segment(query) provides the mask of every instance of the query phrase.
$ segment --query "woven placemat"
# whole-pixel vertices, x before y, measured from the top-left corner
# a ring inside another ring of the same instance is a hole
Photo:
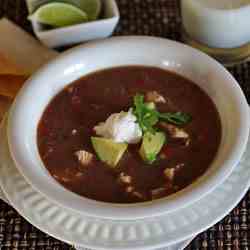
[[[121,21],[115,32],[115,35],[151,35],[168,38],[181,41],[181,21],[179,7],[179,1],[175,0],[117,0],[121,14]],[[220,222],[205,232],[198,235],[186,249],[191,250],[211,250],[215,249],[238,250],[250,250],[250,191],[248,193],[236,208]],[[69,250],[71,247],[43,233],[31,225],[25,220],[11,207],[0,200],[0,250]],[[26,18],[27,12],[24,0],[0,0],[0,16],[6,16],[27,31],[32,33],[31,27]],[[250,103],[250,63],[245,63],[229,69],[239,82]]]

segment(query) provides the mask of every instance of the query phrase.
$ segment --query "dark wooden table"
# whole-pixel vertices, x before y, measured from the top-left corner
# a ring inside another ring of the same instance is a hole
[[[179,12],[179,1],[175,0],[117,0],[121,14],[121,20],[119,25],[116,30],[114,35],[151,35],[163,37],[181,41],[181,20]],[[197,236],[186,249],[195,249],[210,250],[214,249],[241,250],[250,250],[250,191],[236,208],[220,222],[205,232]],[[0,200],[0,250],[69,250],[71,247],[43,233],[31,225],[25,220],[11,207]],[[30,23],[26,20],[27,12],[24,0],[0,0],[0,17],[5,16],[12,20],[17,24],[32,34]],[[245,63],[229,69],[238,81],[249,102],[250,100],[250,63]],[[0,40],[2,35],[5,35],[0,33]]]

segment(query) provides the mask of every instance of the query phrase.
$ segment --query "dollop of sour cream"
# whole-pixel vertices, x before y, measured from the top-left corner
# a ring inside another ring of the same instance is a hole
[[[115,113],[110,115],[105,122],[100,123],[96,126],[94,128],[94,132],[95,130],[96,134],[105,138],[114,140],[115,142],[122,143],[136,144],[137,143],[141,140],[142,135],[142,131],[140,127],[136,121],[136,116],[132,113],[132,109],[131,109],[127,112],[122,111],[119,113]]]

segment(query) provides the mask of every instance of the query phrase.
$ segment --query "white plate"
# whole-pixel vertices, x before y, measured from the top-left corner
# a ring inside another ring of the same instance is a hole
[[[31,223],[43,231],[57,238],[72,244],[97,249],[111,249],[118,250],[125,249],[142,250],[164,247],[189,238],[193,235],[198,233],[206,229],[220,220],[235,207],[240,200],[247,191],[250,185],[250,143],[240,163],[228,179],[211,193],[199,201],[187,207],[165,215],[148,219],[129,221],[114,221],[106,219],[97,219],[81,215],[68,209],[62,208],[48,200],[30,186],[16,168],[10,156],[6,135],[6,122],[3,122],[0,131],[0,183],[6,196],[14,208]]]
[[[135,220],[157,216],[185,207],[202,198],[227,179],[239,162],[246,148],[250,124],[250,115],[247,101],[238,83],[226,69],[212,58],[192,48],[177,42],[161,38],[141,36],[122,36],[89,43],[74,48],[60,55],[48,64],[44,66],[29,79],[17,95],[10,111],[8,121],[8,140],[11,154],[17,168],[31,185],[37,190],[53,201],[65,207],[76,211],[86,216],[110,219],[125,220]],[[114,204],[97,201],[82,197],[66,189],[61,185],[49,174],[40,156],[37,144],[37,126],[46,107],[55,96],[70,83],[88,74],[104,69],[128,65],[140,65],[160,68],[175,72],[191,80],[207,93],[215,105],[220,117],[222,130],[221,141],[216,155],[207,171],[190,185],[176,193],[158,200],[129,204]]]

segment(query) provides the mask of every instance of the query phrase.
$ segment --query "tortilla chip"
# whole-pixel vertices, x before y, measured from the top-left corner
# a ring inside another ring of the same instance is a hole
[[[38,69],[46,63],[57,56],[58,52],[50,49],[43,45],[36,39],[11,21],[5,18],[0,19],[0,35],[1,33],[0,42],[0,54],[4,55],[6,59],[12,62],[27,75],[31,75]],[[39,2],[42,0],[29,0],[27,2]],[[7,72],[7,74],[13,74],[11,70],[11,72]],[[0,6],[2,4],[0,0]],[[0,70],[1,72],[1,65]]]
[[[28,77],[23,75],[0,75],[0,95],[14,99],[20,88],[21,88]]]
[[[0,53],[0,75],[4,74],[17,75],[25,75],[26,73],[22,68],[18,66],[10,60],[4,55]]]
[[[9,108],[11,104],[11,99],[10,99],[6,97],[0,96],[0,121],[1,121],[4,115],[7,111]]]

